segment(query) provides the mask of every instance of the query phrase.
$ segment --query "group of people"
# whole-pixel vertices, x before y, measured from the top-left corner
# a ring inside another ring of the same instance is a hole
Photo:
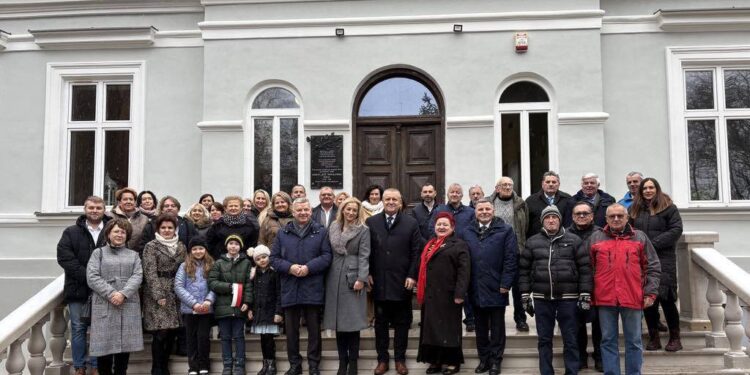
[[[524,200],[517,195],[511,178],[501,177],[491,195],[485,197],[480,185],[469,188],[470,205],[463,205],[463,188],[458,184],[449,185],[446,204],[437,204],[435,185],[422,185],[420,203],[407,210],[398,189],[369,186],[361,200],[325,186],[319,190],[319,205],[312,207],[303,185],[296,185],[290,193],[256,191],[250,199],[229,195],[220,203],[206,193],[180,217],[181,204],[171,195],[158,200],[153,192],[123,188],[116,193],[117,204],[106,213],[103,199],[93,196],[84,201],[84,215],[64,231],[58,246],[58,261],[66,273],[64,296],[70,310],[72,354],[76,375],[86,375],[86,364],[103,375],[126,373],[130,353],[143,350],[143,330],[152,334],[152,375],[169,375],[168,361],[175,344],[185,343],[190,375],[209,373],[209,331],[218,324],[222,350],[223,375],[245,375],[245,333],[259,334],[264,362],[258,375],[276,375],[275,336],[285,333],[290,375],[303,373],[299,344],[301,325],[308,329],[307,362],[310,375],[320,374],[321,329],[335,330],[339,360],[338,375],[357,374],[361,331],[374,324],[377,358],[374,375],[383,375],[390,369],[389,329],[394,329],[393,354],[397,374],[407,375],[406,354],[415,294],[421,315],[417,361],[429,364],[425,373],[457,374],[463,364],[462,317],[468,331],[475,331],[480,363],[475,373],[500,374],[506,338],[505,311],[512,293],[516,329],[527,332],[526,314],[536,318],[540,373],[552,375],[552,339],[556,319],[563,337],[566,375],[587,367],[587,322],[591,322],[595,367],[609,374],[619,374],[618,317],[623,320],[627,374],[639,373],[642,360],[640,317],[644,308],[650,336],[647,350],[660,349],[658,306],[662,306],[671,336],[665,350],[681,350],[676,297],[675,243],[683,230],[679,213],[656,180],[634,172],[627,176],[629,191],[620,203],[600,189],[597,175],[583,175],[581,189],[574,197],[559,190],[560,177],[552,171],[544,173],[541,190]]]

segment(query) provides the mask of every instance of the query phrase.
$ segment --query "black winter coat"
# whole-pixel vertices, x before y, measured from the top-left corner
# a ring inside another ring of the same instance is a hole
[[[527,229],[526,236],[527,239],[540,232],[542,228],[541,217],[542,211],[549,205],[544,192],[541,190],[529,196],[525,201],[528,208],[529,220],[529,225]],[[553,201],[555,206],[557,207],[561,214],[565,213],[571,200],[570,194],[558,190]],[[564,216],[562,225],[567,228],[572,222],[572,218],[568,216]]]
[[[252,305],[253,317],[254,324],[274,324],[274,315],[284,315],[281,307],[280,286],[279,274],[269,266],[265,272],[257,268],[255,272],[255,276],[252,282],[252,289],[253,301]]]
[[[373,278],[373,298],[378,301],[403,301],[412,299],[412,292],[403,287],[407,277],[417,280],[420,254],[425,242],[420,235],[419,226],[416,220],[402,212],[398,213],[391,228],[387,228],[385,212],[382,212],[367,219],[365,224],[370,228],[371,236],[370,274]]]
[[[471,263],[467,245],[463,240],[454,236],[445,240],[444,244],[431,258],[427,266],[427,270],[420,339],[420,344],[432,345],[442,347],[460,347],[462,335],[462,305],[454,303],[454,299],[459,298],[463,299],[466,295],[470,282]]]
[[[519,289],[522,294],[527,294],[531,293],[533,298],[554,299],[577,299],[580,293],[591,293],[593,287],[592,272],[589,253],[578,236],[561,229],[557,234],[550,238],[544,231],[530,238],[520,256],[519,263]]]
[[[246,215],[247,219],[244,224],[230,225],[224,222],[224,218],[221,218],[210,227],[207,233],[206,238],[209,254],[217,260],[221,255],[227,253],[224,242],[228,236],[234,234],[240,236],[243,240],[243,252],[250,247],[256,247],[259,236],[259,225],[256,217],[252,215]]]
[[[182,242],[185,247],[189,246],[190,239],[199,235],[198,231],[193,223],[179,216],[177,217],[178,223],[178,229],[177,227],[179,241]],[[155,240],[155,234],[157,231],[156,224],[156,220],[152,219],[144,229],[139,246],[137,250],[141,255],[147,243]],[[189,254],[190,249],[186,249]]]
[[[633,227],[644,232],[651,242],[655,249],[661,264],[661,274],[659,288],[659,295],[661,298],[674,301],[677,297],[676,244],[682,234],[683,228],[680,214],[676,206],[672,204],[664,210],[652,216],[646,206],[642,207],[640,216],[632,219]]]
[[[434,233],[431,233],[429,229],[431,217],[431,213],[424,204],[421,202],[412,208],[407,211],[406,213],[415,219],[419,225],[420,233],[425,242],[431,238]],[[435,202],[433,209],[439,205]]]
[[[598,189],[599,200],[593,209],[594,217],[594,223],[603,229],[606,225],[606,211],[609,206],[616,202],[615,198],[600,189]],[[568,227],[572,222],[572,211],[575,204],[580,201],[585,200],[585,196],[580,189],[569,201],[563,215],[563,226]]]
[[[76,224],[68,227],[64,230],[57,246],[57,262],[64,269],[65,279],[63,294],[65,303],[76,302],[85,302],[91,290],[88,286],[86,274],[87,264],[94,249],[104,246],[106,240],[103,228],[96,242],[94,242],[86,226],[86,215],[82,215],[76,220]],[[104,227],[111,218],[107,216],[103,216],[103,221]]]
[[[567,228],[567,231],[578,236],[584,242],[596,231],[602,230],[599,226],[593,224],[587,228],[582,230],[577,228],[575,224],[574,224]]]

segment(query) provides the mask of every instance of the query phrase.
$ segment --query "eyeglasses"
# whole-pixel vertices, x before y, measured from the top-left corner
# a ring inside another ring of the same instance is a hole
[[[610,219],[622,219],[626,217],[626,215],[622,214],[614,214],[610,215],[607,215],[607,218]]]
[[[593,213],[591,212],[577,212],[572,215],[580,217],[585,217],[590,215]]]

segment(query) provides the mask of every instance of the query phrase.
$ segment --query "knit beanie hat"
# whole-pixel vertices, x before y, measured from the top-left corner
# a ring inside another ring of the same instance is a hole
[[[247,255],[253,259],[255,259],[261,255],[271,256],[270,255],[270,249],[266,246],[262,244],[260,244],[253,248],[248,248],[247,253]]]
[[[188,252],[192,250],[193,246],[194,247],[200,246],[206,249],[207,249],[207,245],[205,239],[201,236],[195,236],[190,239],[188,247]]]
[[[235,234],[232,234],[227,237],[225,241],[225,247],[231,241],[235,241],[239,243],[240,247],[241,248],[245,246],[241,237]]]
[[[551,206],[548,206],[542,211],[541,216],[541,221],[543,225],[544,218],[549,215],[554,215],[558,217],[558,219],[562,220],[562,218],[558,208],[554,205],[549,205]]]

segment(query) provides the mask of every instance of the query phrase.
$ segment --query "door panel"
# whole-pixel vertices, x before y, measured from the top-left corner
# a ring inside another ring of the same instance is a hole
[[[361,125],[357,127],[356,164],[355,172],[357,184],[355,191],[357,196],[361,196],[368,185],[377,184],[385,188],[394,187],[401,191],[405,206],[412,206],[420,201],[421,186],[427,182],[433,183],[437,189],[442,190],[443,182],[443,154],[442,127],[440,123],[422,124],[383,123],[375,125]]]

